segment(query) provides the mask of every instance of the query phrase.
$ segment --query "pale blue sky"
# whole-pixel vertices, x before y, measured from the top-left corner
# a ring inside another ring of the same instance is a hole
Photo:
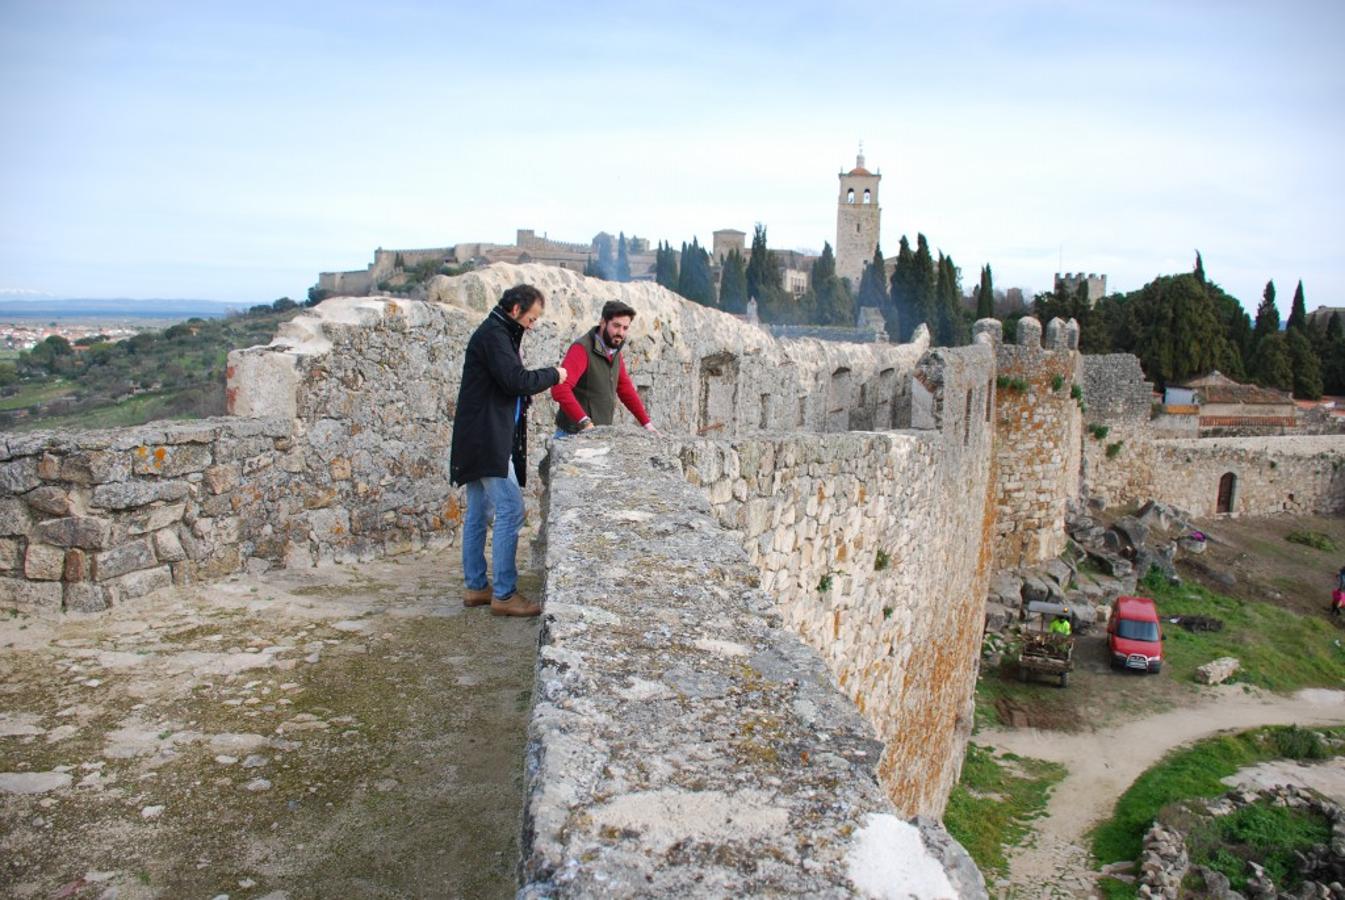
[[[0,290],[29,289],[65,296],[199,297],[251,302],[301,295],[319,270],[363,268],[375,247],[421,247],[477,240],[511,243],[520,226],[579,242],[604,229],[679,242],[764,222],[774,247],[817,249],[834,238],[837,171],[851,167],[861,138],[870,168],[882,169],[883,249],[894,255],[900,236],[922,231],[961,266],[968,286],[989,261],[999,286],[1046,290],[1056,269],[1106,272],[1112,290],[1132,290],[1158,274],[1190,268],[1197,247],[1212,277],[1254,309],[1267,278],[1275,278],[1283,311],[1302,277],[1309,307],[1345,304],[1345,7],[1337,3],[1197,3],[639,4],[506,4],[436,4],[68,2],[64,0],[0,0]]]

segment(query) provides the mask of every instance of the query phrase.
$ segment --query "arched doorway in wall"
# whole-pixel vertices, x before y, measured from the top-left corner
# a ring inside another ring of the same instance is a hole
[[[1236,485],[1236,477],[1233,473],[1229,472],[1220,477],[1218,491],[1216,513],[1232,513],[1234,493]]]

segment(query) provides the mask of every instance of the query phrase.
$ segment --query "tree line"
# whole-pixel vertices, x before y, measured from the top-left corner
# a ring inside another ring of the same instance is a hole
[[[1080,349],[1086,353],[1128,352],[1138,356],[1147,377],[1161,388],[1217,369],[1231,378],[1291,393],[1301,399],[1319,399],[1324,393],[1345,394],[1345,325],[1337,312],[1324,326],[1312,327],[1308,321],[1303,283],[1298,281],[1285,327],[1281,328],[1273,279],[1267,283],[1253,320],[1240,301],[1208,278],[1199,252],[1192,272],[1157,277],[1135,292],[1111,294],[1089,305],[1084,284],[1072,293],[1065,289],[1036,295],[1033,304],[1034,314],[1045,321],[1052,317],[1075,318],[1080,324]]]

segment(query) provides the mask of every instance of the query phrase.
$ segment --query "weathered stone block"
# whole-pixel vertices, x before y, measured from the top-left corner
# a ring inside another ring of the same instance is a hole
[[[190,443],[174,446],[138,447],[133,454],[133,473],[139,475],[157,475],[165,477],[176,477],[192,472],[201,472],[212,463],[213,459],[210,447],[200,443]]]
[[[65,551],[61,548],[39,543],[33,543],[28,546],[24,563],[24,575],[30,579],[44,581],[56,581],[61,580],[64,564]]]
[[[40,522],[36,529],[36,537],[42,542],[62,547],[76,547],[89,550],[100,550],[107,546],[112,523],[104,519],[85,516],[72,516]]]
[[[9,535],[27,535],[34,519],[24,503],[14,497],[0,498],[0,534]]]
[[[60,480],[87,485],[126,480],[131,474],[131,456],[124,451],[106,450],[89,450],[72,453],[61,461]]]
[[[11,571],[18,568],[20,559],[20,546],[17,540],[10,538],[0,538],[0,571]]]
[[[1195,678],[1198,683],[1213,685],[1222,683],[1236,673],[1240,667],[1240,661],[1232,657],[1222,657],[1198,667],[1195,672]]]
[[[41,484],[41,480],[38,476],[36,460],[30,457],[24,457],[0,465],[0,490],[10,494],[22,494],[33,489]]]
[[[87,555],[82,549],[68,549],[64,556],[62,580],[68,583],[76,583],[86,580],[88,574]]]
[[[172,586],[172,573],[170,565],[163,565],[155,568],[134,571],[109,581],[106,585],[110,594],[116,602],[123,602],[128,599],[140,597],[159,589]]]
[[[66,584],[64,588],[64,605],[67,612],[94,613],[106,610],[110,606],[108,594],[102,586],[87,582]]]
[[[33,509],[49,515],[62,516],[70,515],[72,510],[70,497],[66,491],[54,486],[44,486],[35,489],[23,495],[24,501]]]
[[[137,511],[128,518],[128,533],[135,535],[157,531],[182,520],[185,512],[186,502],[152,507]]]
[[[61,610],[62,596],[62,585],[58,582],[36,582],[18,578],[0,578],[0,606],[26,612],[43,613],[57,613]]]
[[[139,539],[96,555],[94,559],[94,579],[101,582],[138,570],[149,568],[158,562],[149,539]]]
[[[189,494],[189,486],[183,481],[159,481],[134,481],[103,484],[95,488],[91,506],[109,509],[126,509],[147,505],[156,501],[173,501],[182,499]]]
[[[169,527],[154,533],[154,547],[159,560],[167,562],[175,562],[185,559],[187,555],[175,531]]]
[[[209,492],[216,495],[221,494],[237,486],[240,480],[240,468],[237,463],[211,466],[204,471],[204,484]]]

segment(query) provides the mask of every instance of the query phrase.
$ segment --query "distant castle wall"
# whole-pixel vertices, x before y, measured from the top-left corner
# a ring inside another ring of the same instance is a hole
[[[1261,516],[1287,513],[1337,515],[1345,512],[1345,436],[1295,436],[1291,437],[1211,438],[1192,440],[1156,440],[1153,445],[1154,458],[1152,464],[1154,496],[1200,517],[1217,515],[1221,479],[1232,475],[1230,513],[1242,516]]]
[[[1058,294],[1065,293],[1072,297],[1077,293],[1081,285],[1086,287],[1086,298],[1090,307],[1100,299],[1106,296],[1106,274],[1080,273],[1055,273],[1054,282],[1054,291]]]

